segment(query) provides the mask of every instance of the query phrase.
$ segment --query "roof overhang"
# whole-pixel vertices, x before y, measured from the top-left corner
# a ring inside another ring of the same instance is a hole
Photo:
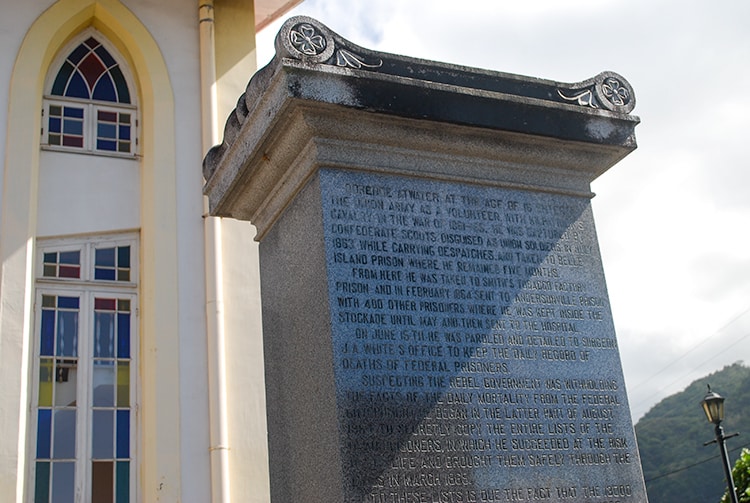
[[[255,26],[256,32],[261,30],[280,17],[304,0],[255,0]]]

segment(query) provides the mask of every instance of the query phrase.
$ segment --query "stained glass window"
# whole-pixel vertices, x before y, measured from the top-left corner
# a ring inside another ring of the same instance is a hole
[[[105,298],[95,297],[94,302],[94,331],[93,360],[91,453],[93,478],[92,479],[92,501],[128,501],[127,492],[123,493],[124,488],[129,488],[129,470],[122,470],[129,465],[130,451],[130,306],[130,299]]]
[[[46,108],[47,118],[44,144],[48,146],[131,155],[135,150],[135,111],[127,80],[119,62],[95,36],[90,36],[72,49],[60,66],[51,85]]]
[[[63,63],[53,83],[51,94],[55,96],[60,96],[125,104],[131,104],[130,94],[125,78],[116,61],[105,47],[95,37],[89,37],[72,51]]]
[[[41,323],[39,330],[39,382],[38,391],[35,502],[48,502],[53,494],[55,501],[73,501],[75,482],[76,441],[77,421],[79,417],[78,400],[78,361],[80,297],[75,295],[42,295]]]
[[[137,373],[134,364],[136,338],[134,316],[137,298],[134,285],[128,282],[134,265],[131,255],[134,241],[119,239],[114,241],[81,242],[77,248],[70,241],[58,249],[53,245],[39,245],[40,274],[37,283],[37,307],[35,335],[35,390],[32,434],[35,442],[34,474],[31,484],[35,503],[74,502],[77,488],[84,487],[84,500],[96,502],[130,503],[134,494],[135,469],[134,460],[134,382]],[[124,280],[127,284],[97,282],[100,274],[113,281]]]

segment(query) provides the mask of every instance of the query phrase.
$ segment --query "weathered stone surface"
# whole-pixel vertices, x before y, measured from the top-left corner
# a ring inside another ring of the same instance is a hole
[[[251,81],[226,129],[225,141],[207,156],[204,167],[212,213],[253,220],[259,230],[272,496],[273,502],[495,502],[499,501],[646,502],[646,498],[592,216],[590,182],[635,148],[632,88],[620,77],[609,72],[576,86],[371,52],[349,43],[310,18],[292,18],[277,37],[277,57]]]

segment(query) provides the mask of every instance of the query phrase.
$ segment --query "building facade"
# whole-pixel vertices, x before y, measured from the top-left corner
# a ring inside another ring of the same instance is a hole
[[[219,130],[255,69],[255,31],[299,2],[279,0],[33,0],[14,4],[0,21],[0,111],[0,157],[4,161],[0,192],[0,372],[3,382],[0,412],[0,488],[5,502],[191,502],[268,501],[265,412],[255,231],[248,223],[205,216],[200,163],[207,148],[220,141]]]

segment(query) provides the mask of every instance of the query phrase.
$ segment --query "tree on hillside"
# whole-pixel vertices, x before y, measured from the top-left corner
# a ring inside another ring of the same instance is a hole
[[[746,449],[743,449],[739,458],[732,469],[732,475],[737,491],[739,503],[750,503],[750,450]],[[728,489],[719,503],[730,503],[730,499]]]
[[[718,502],[725,490],[724,473],[720,463],[715,458],[715,447],[704,447],[703,442],[712,437],[713,429],[702,412],[699,404],[705,393],[707,383],[727,399],[724,427],[729,431],[750,435],[750,368],[738,362],[693,382],[683,391],[665,398],[651,409],[635,426],[649,501],[656,503],[695,503]],[[739,452],[734,451],[730,462],[734,463]]]

